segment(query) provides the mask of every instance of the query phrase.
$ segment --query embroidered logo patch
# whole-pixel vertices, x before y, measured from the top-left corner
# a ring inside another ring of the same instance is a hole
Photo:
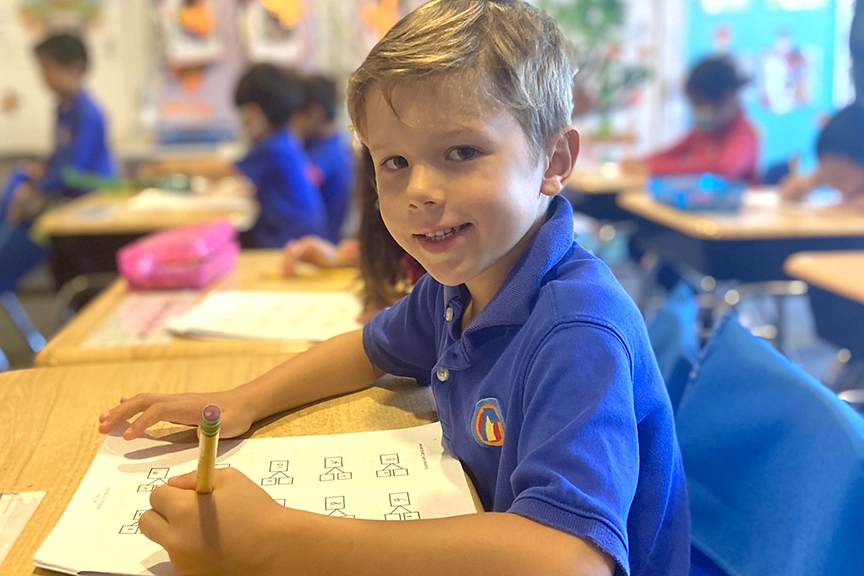
[[[501,409],[497,398],[488,398],[478,401],[475,407],[473,427],[474,436],[476,441],[483,445],[490,446],[502,446],[504,441],[504,421]]]

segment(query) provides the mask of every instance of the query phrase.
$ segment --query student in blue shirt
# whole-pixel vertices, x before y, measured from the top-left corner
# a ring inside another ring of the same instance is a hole
[[[272,64],[256,64],[247,69],[237,83],[234,96],[243,135],[251,143],[247,155],[235,164],[216,158],[175,158],[154,164],[147,169],[148,176],[177,172],[220,178],[240,173],[250,180],[255,189],[260,208],[259,216],[251,229],[241,235],[241,243],[246,247],[269,248],[282,248],[287,242],[308,235],[325,236],[327,228],[325,207],[319,190],[312,180],[314,170],[299,138],[288,126],[290,119],[301,110],[305,100],[303,83],[299,75],[281,70]]]
[[[606,266],[573,242],[573,215],[568,203],[558,196],[570,176],[580,142],[570,123],[573,72],[562,34],[552,20],[525,1],[432,0],[395,24],[351,78],[348,98],[351,120],[374,160],[381,216],[395,240],[428,271],[407,297],[377,315],[365,328],[324,342],[244,386],[214,394],[136,395],[99,417],[104,433],[140,412],[123,437],[134,438],[160,419],[194,425],[207,402],[223,407],[223,431],[228,437],[244,433],[257,419],[319,399],[368,387],[384,372],[412,376],[433,389],[446,442],[470,475],[488,513],[406,523],[340,520],[281,507],[254,482],[231,468],[217,471],[216,488],[207,499],[206,514],[221,520],[210,534],[202,530],[204,503],[194,492],[194,474],[175,478],[151,494],[152,509],[138,521],[142,533],[166,548],[178,573],[279,574],[289,567],[293,574],[532,575],[685,575],[689,569],[689,527],[686,490],[670,404],[639,313]]]
[[[282,71],[270,64],[258,64],[251,67],[239,80],[234,95],[244,132],[253,143],[246,157],[237,163],[237,167],[256,187],[256,195],[261,208],[259,217],[251,231],[251,244],[257,247],[280,248],[288,241],[310,234],[324,236],[327,229],[325,207],[319,191],[310,179],[308,158],[298,138],[286,127],[291,117],[301,109],[305,98],[303,86],[299,78]]]
[[[85,45],[78,36],[64,33],[50,36],[38,44],[34,49],[44,81],[58,99],[54,147],[52,154],[43,162],[33,162],[22,164],[14,169],[0,197],[0,290],[11,290],[19,279],[44,258],[46,251],[29,239],[29,228],[33,221],[49,204],[80,195],[87,191],[72,184],[69,175],[112,177],[115,173],[114,163],[108,148],[106,124],[102,111],[83,88],[88,66],[88,54]]]
[[[322,75],[312,75],[304,78],[305,102],[303,109],[292,117],[291,126],[304,142],[309,158],[316,168],[318,182],[327,213],[327,233],[325,239],[335,244],[341,240],[341,231],[350,202],[353,185],[354,160],[350,144],[346,141],[335,123],[338,102],[336,84],[332,79]]]

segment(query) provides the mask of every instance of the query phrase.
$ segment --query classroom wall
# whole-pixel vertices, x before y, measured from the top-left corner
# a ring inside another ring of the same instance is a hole
[[[93,63],[88,86],[108,112],[111,138],[119,152],[137,149],[150,137],[156,125],[161,59],[156,27],[156,2],[152,0],[103,0],[101,17],[87,32]],[[631,152],[642,152],[667,142],[682,130],[685,121],[680,87],[684,73],[682,54],[684,0],[628,0],[628,37],[641,48],[650,44],[655,74],[637,103],[616,115],[616,123],[637,135],[637,141]],[[17,109],[4,113],[0,106],[0,157],[43,154],[50,150],[54,112],[52,99],[43,86],[30,49],[41,36],[23,25],[16,0],[0,0],[0,101],[11,93],[17,101]],[[359,25],[361,8],[373,0],[317,0],[309,5],[321,22],[316,34],[315,65],[332,73],[344,83],[376,39]],[[403,0],[404,11],[421,4],[424,0]],[[581,128],[590,130],[590,117]]]
[[[93,62],[87,85],[108,112],[111,137],[115,142],[131,139],[140,131],[139,111],[144,83],[152,66],[153,42],[148,0],[105,0],[99,21],[94,23],[88,32],[88,44]],[[23,22],[16,1],[0,0],[0,99],[11,97],[17,101],[17,108],[6,112],[0,111],[0,156],[41,155],[50,150],[54,117],[54,102],[41,81],[31,48],[42,37],[39,32],[27,28]]]

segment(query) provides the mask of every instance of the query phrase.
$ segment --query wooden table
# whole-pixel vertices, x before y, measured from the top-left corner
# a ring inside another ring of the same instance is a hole
[[[35,358],[35,366],[42,367],[89,363],[104,363],[141,360],[160,360],[181,358],[267,355],[299,352],[308,348],[311,343],[292,341],[203,340],[173,337],[170,343],[110,348],[84,348],[83,344],[91,333],[102,325],[130,292],[123,279],[115,282],[92,302],[74,319],[57,334]],[[291,280],[280,276],[282,254],[280,250],[245,250],[240,253],[237,265],[233,271],[201,292],[202,299],[209,291],[234,289],[253,290],[348,291],[356,292],[360,287],[357,270],[351,269],[339,269],[305,273]]]
[[[638,222],[636,241],[640,248],[656,252],[665,261],[686,265],[703,274],[722,280],[736,280],[751,282],[789,279],[783,269],[783,261],[794,252],[809,251],[842,250],[864,248],[864,214],[842,206],[828,206],[822,207],[781,204],[776,194],[768,192],[748,192],[742,211],[732,214],[682,211],[655,201],[646,194],[619,195],[616,202]]]
[[[785,262],[785,270],[788,275],[807,282],[810,287],[808,291],[817,331],[819,336],[841,348],[847,348],[853,357],[864,358],[864,251],[844,251],[838,252],[801,253],[792,256]]]
[[[78,198],[40,216],[34,224],[36,230],[49,236],[52,242],[52,270],[59,286],[79,274],[116,271],[115,253],[119,248],[144,235],[155,231],[177,226],[201,224],[227,218],[241,231],[251,228],[258,215],[258,204],[249,197],[242,207],[213,209],[153,210],[135,210],[132,201],[134,195],[130,193],[95,191]]]
[[[644,189],[646,179],[644,175],[628,174],[621,173],[617,165],[611,164],[592,169],[578,168],[572,174],[564,193],[573,206],[574,210],[578,211],[598,220],[615,221],[621,221],[629,218],[629,214],[623,211],[616,203],[616,199],[619,194],[640,191]]]
[[[289,356],[258,356],[247,358],[109,364],[30,370],[0,374],[0,491],[47,491],[46,495],[0,568],[0,573],[11,576],[52,573],[34,569],[31,563],[33,555],[58,521],[88,469],[104,438],[97,430],[97,415],[116,404],[121,395],[130,395],[143,390],[163,393],[224,390],[250,380],[286,360]],[[410,427],[437,421],[437,416],[429,389],[419,387],[413,381],[391,378],[382,382],[387,388],[376,387],[302,408],[259,422],[250,434],[255,438],[365,431]],[[166,425],[158,430],[165,434],[178,431],[176,426]],[[194,442],[194,431],[188,429],[190,442]]]

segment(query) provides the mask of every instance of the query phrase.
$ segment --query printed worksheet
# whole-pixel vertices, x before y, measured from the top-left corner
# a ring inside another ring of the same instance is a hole
[[[344,292],[259,291],[226,290],[211,292],[197,305],[181,316],[167,320],[166,325],[173,333],[188,337],[272,340],[322,341],[362,327],[356,320],[362,310],[362,305],[356,295]]]
[[[445,448],[439,422],[407,429],[334,435],[220,441],[216,468],[233,467],[244,473],[281,505],[345,519],[357,518],[387,521],[411,521],[475,513],[475,506],[460,463]],[[139,533],[138,520],[148,509],[150,493],[170,477],[193,471],[197,467],[198,444],[180,444],[146,438],[125,442],[118,431],[108,436],[63,516],[33,558],[36,566],[69,574],[92,573],[135,575],[174,576],[166,551]]]

